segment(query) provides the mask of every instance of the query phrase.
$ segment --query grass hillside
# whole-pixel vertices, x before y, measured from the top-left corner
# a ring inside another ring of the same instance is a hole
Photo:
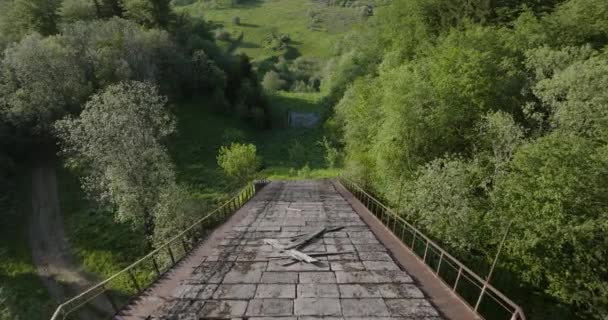
[[[350,29],[352,25],[360,21],[357,8],[320,5],[308,0],[268,0],[266,1],[252,1],[245,4],[224,6],[214,1],[198,1],[189,5],[177,7],[176,11],[187,12],[197,17],[201,17],[217,26],[231,32],[233,41],[221,41],[228,48],[234,49],[236,53],[244,53],[257,60],[268,58],[278,54],[274,50],[267,48],[264,43],[268,36],[274,34],[287,34],[292,39],[289,55],[294,58],[301,56],[321,58],[331,57],[333,45],[340,35]],[[233,21],[236,16],[241,22],[237,25]],[[240,41],[236,40],[242,32],[244,38]]]

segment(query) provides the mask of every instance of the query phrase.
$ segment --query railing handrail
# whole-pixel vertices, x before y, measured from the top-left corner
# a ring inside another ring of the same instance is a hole
[[[349,178],[341,176],[337,179],[343,180],[358,189],[358,191],[381,206],[387,212],[411,229],[418,236],[422,237],[426,242],[426,243],[431,245],[443,255],[447,257],[470,275],[476,280],[483,284],[482,296],[485,290],[489,290],[498,297],[508,304],[513,310],[513,319],[516,319],[515,316],[519,316],[521,320],[525,320],[526,319],[522,308],[506,296],[496,288],[489,284],[487,280],[478,275],[459,260],[452,255],[423,233],[387,206],[371,195]],[[477,310],[473,310],[477,313]]]
[[[249,188],[253,188],[253,183],[248,183],[245,187],[239,190],[235,195],[218,207],[213,210],[209,213],[195,222],[189,227],[185,229],[181,232],[161,245],[133,263],[109,277],[70,299],[58,305],[54,313],[51,318],[51,320],[58,320],[61,312],[64,311],[63,308],[73,302],[77,301],[88,294],[102,288],[113,280],[135,268],[137,266],[151,257],[153,257],[161,251],[177,241],[185,235],[210,217],[229,205],[235,200],[239,198]]]

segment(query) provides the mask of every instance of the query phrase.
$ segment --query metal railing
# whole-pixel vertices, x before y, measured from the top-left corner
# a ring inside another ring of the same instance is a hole
[[[127,267],[103,281],[58,306],[50,320],[80,318],[78,314],[85,315],[85,318],[90,318],[93,314],[95,319],[108,319],[115,315],[130,302],[133,297],[141,293],[160,278],[166,272],[178,263],[201,240],[205,237],[208,231],[223,221],[230,215],[235,212],[255,194],[254,183],[250,183],[235,196],[156,249]],[[125,287],[129,288],[125,293]]]
[[[525,320],[523,309],[490,284],[488,278],[485,279],[478,275],[450,254],[391,209],[380,202],[355,183],[344,177],[340,177],[339,182],[345,187],[397,237],[426,265],[433,271],[437,278],[447,286],[482,319],[503,320]]]

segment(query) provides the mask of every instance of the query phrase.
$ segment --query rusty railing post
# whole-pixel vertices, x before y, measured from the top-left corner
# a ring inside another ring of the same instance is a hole
[[[459,266],[459,270],[454,284],[453,287],[452,291],[456,291],[457,290],[457,286],[459,282],[463,269],[463,267],[461,266]]]
[[[184,237],[181,237],[181,240],[182,246],[184,250],[184,254],[185,256],[188,251],[187,245],[185,240]]]
[[[169,255],[170,255],[171,263],[172,261],[172,266],[175,265],[175,258],[171,249],[170,243],[167,247]]]
[[[139,285],[135,276],[132,271],[133,270],[129,270],[128,273],[134,286],[138,293],[140,293],[142,291],[140,286]]]
[[[436,273],[438,276],[439,274],[439,273],[442,261],[444,255],[444,251],[441,251],[441,253],[437,268]]]
[[[160,276],[161,274],[160,269],[156,260],[156,257],[154,256],[152,256],[152,260],[153,266],[157,274],[157,276]]]

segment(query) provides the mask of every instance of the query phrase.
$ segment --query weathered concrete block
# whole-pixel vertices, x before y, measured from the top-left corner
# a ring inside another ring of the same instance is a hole
[[[356,247],[357,252],[385,252],[386,248],[382,245],[378,244],[355,244],[355,249]]]
[[[255,296],[256,299],[273,298],[288,298],[295,299],[296,295],[296,288],[295,284],[259,284]]]
[[[330,266],[332,271],[361,271],[365,270],[365,269],[364,265],[360,262],[356,261],[340,261],[336,262],[330,262]]]
[[[382,299],[378,298],[371,298],[367,299],[340,299],[344,316],[347,317],[351,316],[356,317],[386,316],[390,315],[386,305]]]
[[[421,299],[425,297],[422,291],[412,284],[405,284],[383,284],[378,287],[383,298],[417,298]]]
[[[343,298],[378,298],[382,297],[379,285],[373,284],[339,284],[340,296]]]
[[[340,300],[335,298],[296,298],[294,304],[295,314],[299,316],[341,316],[341,311]]]
[[[254,299],[250,301],[246,313],[247,316],[262,316],[266,317],[281,316],[288,316],[293,315],[293,300],[289,299]]]
[[[202,310],[198,313],[199,317],[208,318],[227,318],[240,317],[244,314],[247,307],[247,301],[235,300],[207,300],[203,306]]]
[[[300,272],[299,275],[299,283],[336,283],[336,278],[334,272]]]
[[[238,262],[234,264],[232,269],[228,272],[224,278],[223,283],[258,283],[262,276],[262,274],[266,268],[267,262]]]
[[[298,284],[297,289],[297,296],[300,298],[340,298],[340,293],[336,284],[310,283],[305,283],[303,284]]]
[[[237,284],[233,285],[229,284],[221,284],[217,289],[213,295],[213,300],[226,299],[240,299],[244,300],[253,298],[256,290],[256,285],[252,284]]]
[[[431,316],[439,316],[437,311],[435,309],[427,300],[421,299],[386,299],[385,302],[392,316],[411,317],[417,318]]]
[[[294,283],[294,284],[298,282],[298,273],[296,272],[264,272],[262,276],[261,282],[264,283]]]
[[[392,259],[388,253],[384,252],[359,252],[359,258],[363,261],[392,261]]]
[[[400,270],[399,266],[393,262],[391,261],[363,261],[363,265],[364,265],[366,270],[376,271],[377,270]]]

